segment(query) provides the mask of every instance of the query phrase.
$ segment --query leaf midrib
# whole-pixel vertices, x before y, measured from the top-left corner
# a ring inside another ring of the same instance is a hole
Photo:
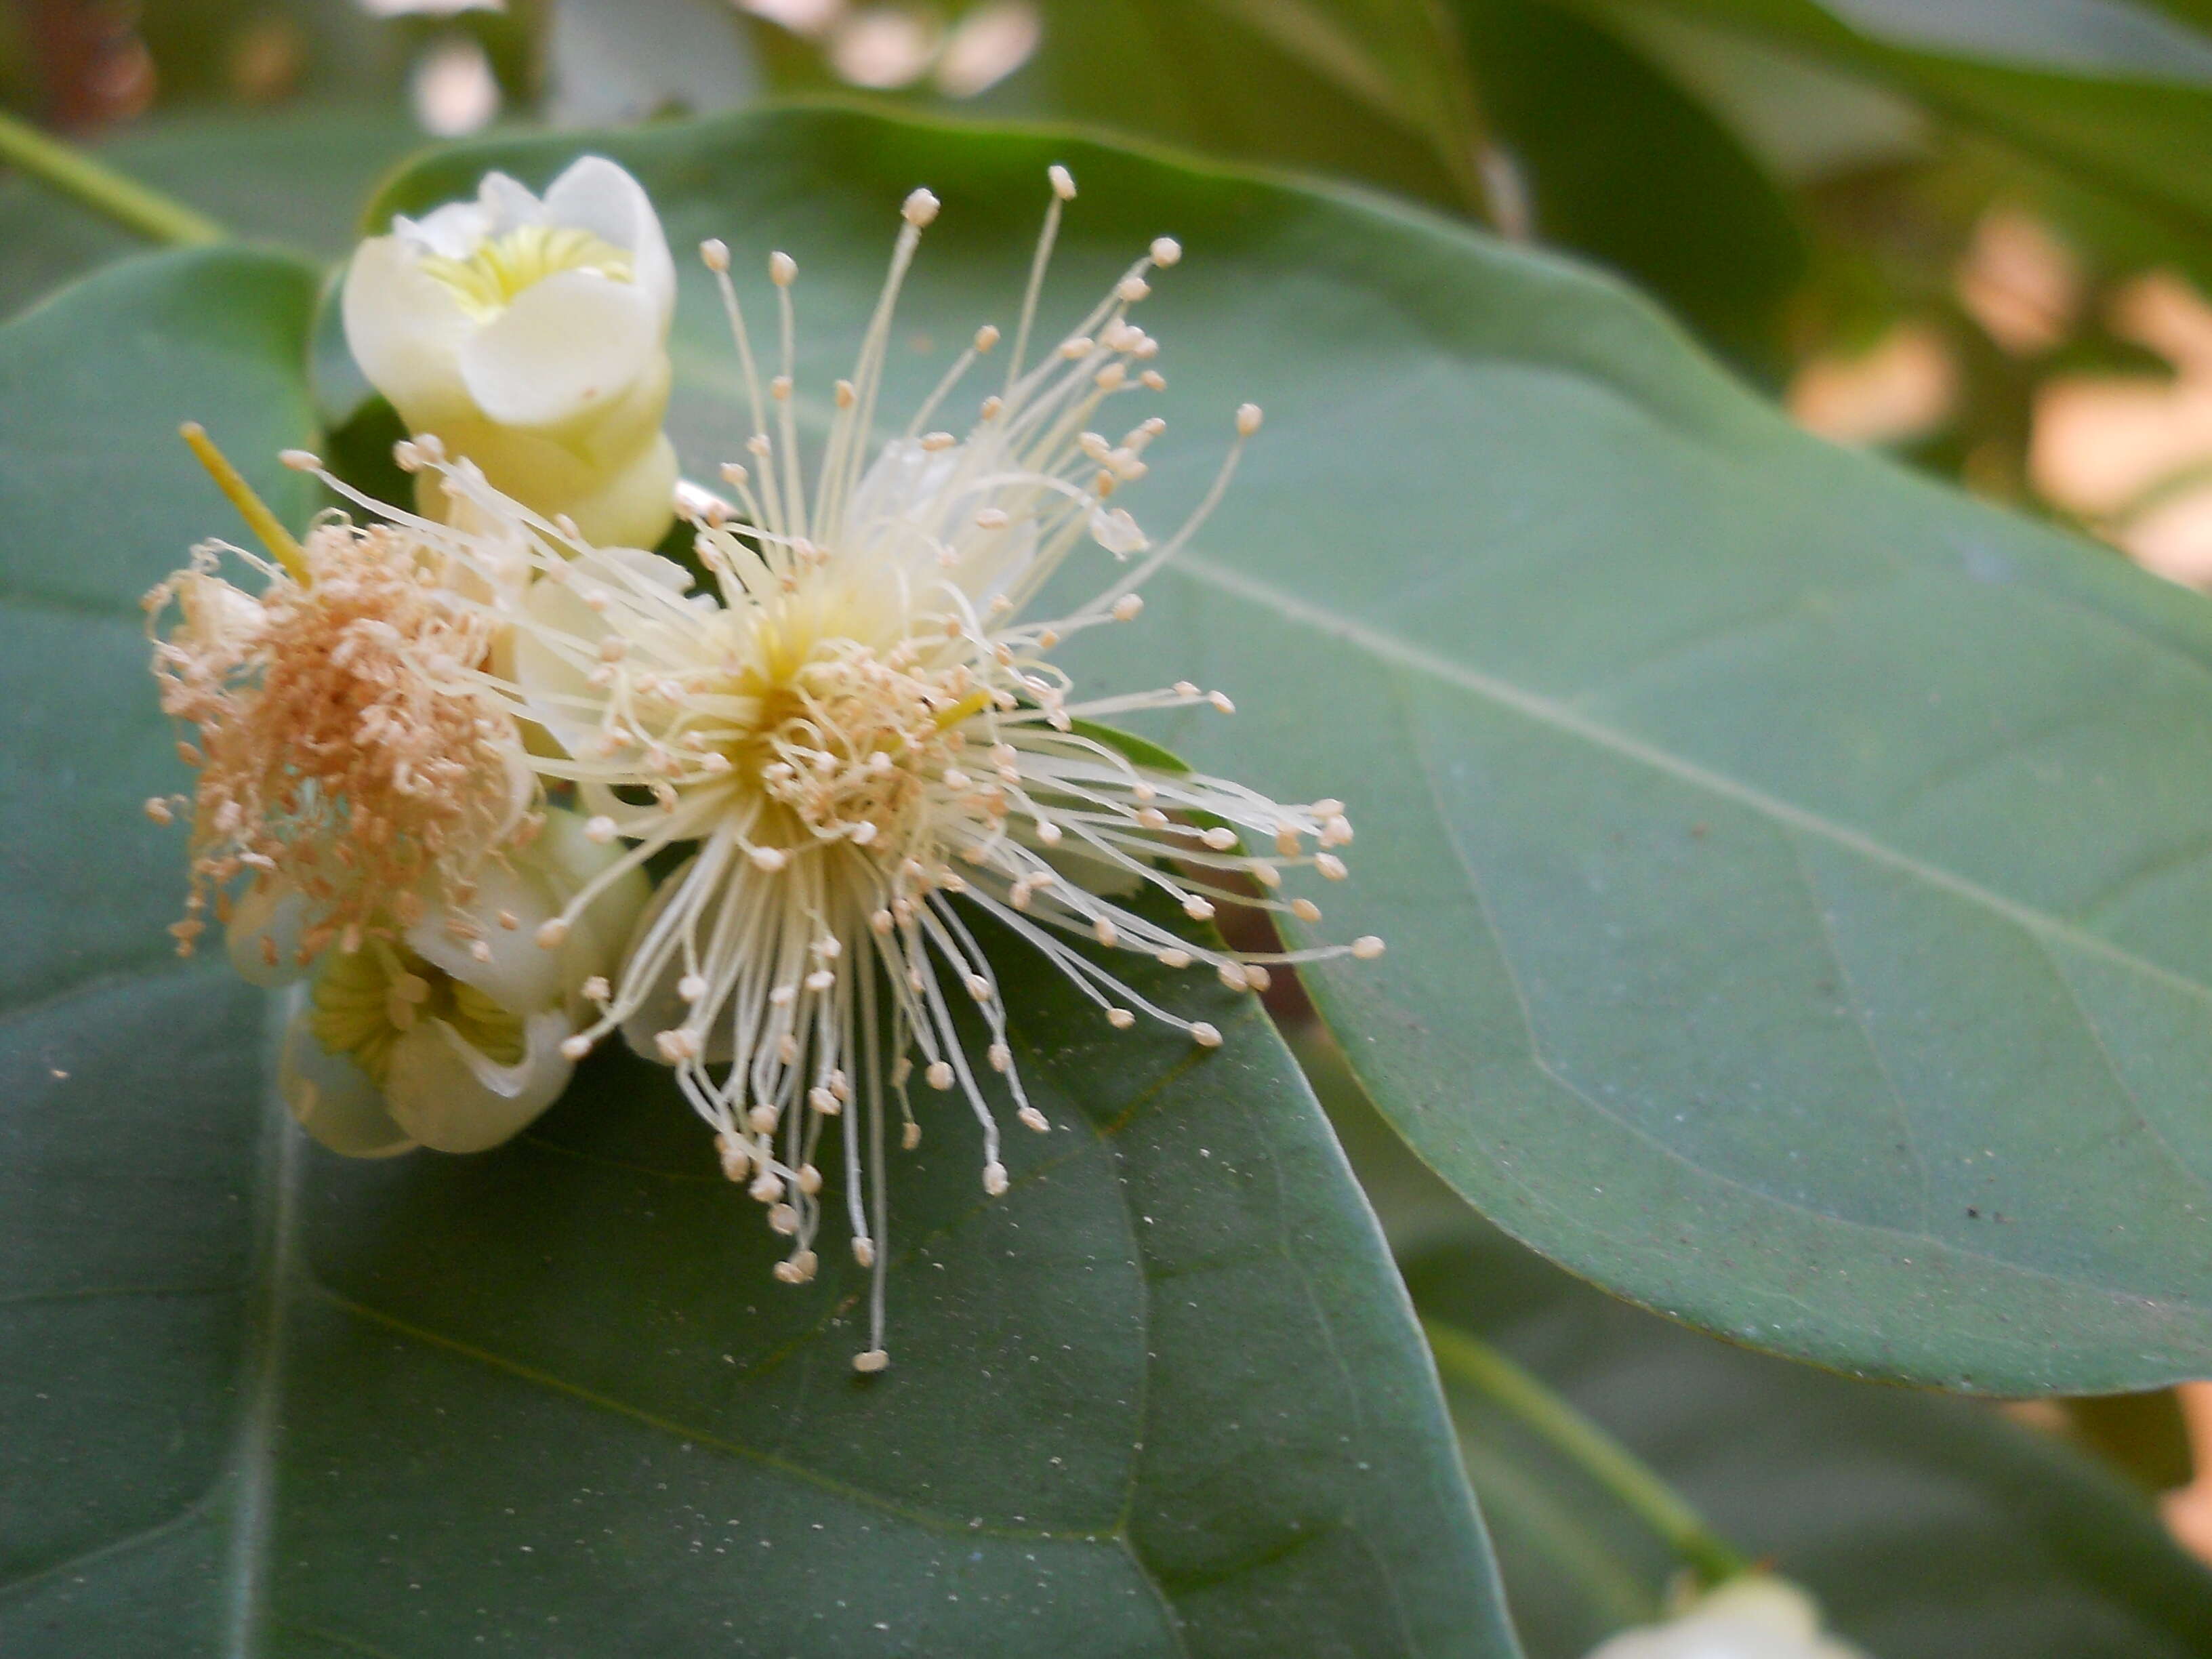
[[[1544,726],[1735,804],[1775,823],[1823,841],[1997,915],[2018,927],[2144,975],[2212,1009],[2212,986],[2142,957],[2111,940],[1890,845],[1874,836],[1619,730],[1559,701],[1439,654],[1387,629],[1351,618],[1200,555],[1185,553],[1170,569],[1208,586],[1267,610],[1285,620],[1354,647],[1382,662],[1449,684],[1533,723]]]

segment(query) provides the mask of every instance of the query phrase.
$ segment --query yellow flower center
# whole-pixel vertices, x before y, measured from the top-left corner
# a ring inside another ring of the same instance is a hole
[[[727,686],[734,705],[751,713],[724,750],[740,777],[757,779],[763,794],[795,816],[805,832],[794,841],[860,835],[864,845],[882,836],[887,846],[899,843],[928,781],[955,768],[964,739],[957,726],[988,702],[968,669],[925,666],[910,644],[880,652],[854,638],[764,623],[755,637],[756,658]],[[763,824],[757,839],[780,840],[775,829]]]
[[[548,277],[567,270],[588,270],[613,281],[631,282],[635,277],[630,256],[588,231],[571,227],[525,226],[482,241],[471,253],[461,259],[432,255],[421,258],[421,269],[449,289],[471,319],[483,323],[496,316],[525,290]]]
[[[483,992],[448,975],[404,945],[370,938],[355,952],[335,951],[313,984],[311,1030],[328,1053],[349,1054],[380,1088],[386,1082],[393,1048],[401,1035],[425,1018],[443,1020],[471,1046],[499,1066],[517,1065],[527,1051],[523,1021]]]

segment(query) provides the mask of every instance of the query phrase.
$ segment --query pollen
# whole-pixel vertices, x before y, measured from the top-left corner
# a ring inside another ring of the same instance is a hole
[[[400,528],[331,521],[319,526],[298,549],[299,573],[231,550],[267,580],[256,593],[219,574],[223,551],[211,544],[146,598],[153,666],[164,712],[193,729],[198,762],[191,808],[191,880],[202,902],[248,872],[296,888],[307,899],[308,946],[379,924],[404,896],[455,889],[488,850],[522,832],[528,799],[512,720],[468,682],[491,644],[493,623],[439,584],[442,556]]]

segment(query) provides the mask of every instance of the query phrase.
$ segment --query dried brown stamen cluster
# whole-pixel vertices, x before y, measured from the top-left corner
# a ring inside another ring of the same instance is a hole
[[[300,549],[297,572],[214,544],[196,550],[192,566],[156,586],[144,599],[163,711],[197,729],[179,750],[198,775],[194,796],[149,800],[149,813],[164,822],[187,805],[193,815],[189,914],[171,930],[190,955],[210,902],[225,921],[233,883],[246,872],[296,890],[305,900],[298,948],[302,963],[334,939],[351,951],[382,912],[406,924],[420,915],[425,890],[465,904],[470,872],[485,850],[532,833],[531,787],[510,717],[462,683],[488,656],[495,627],[483,609],[457,601],[437,561],[406,531],[330,520],[318,526]],[[224,550],[268,577],[262,592],[251,594],[218,574]]]

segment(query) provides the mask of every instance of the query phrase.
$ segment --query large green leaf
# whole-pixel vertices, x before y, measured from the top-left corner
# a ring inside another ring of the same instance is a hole
[[[609,1056],[521,1143],[485,1158],[351,1164],[313,1152],[265,1099],[264,1000],[217,965],[180,964],[162,948],[179,898],[179,848],[136,809],[183,778],[148,681],[137,594],[228,515],[173,435],[179,414],[202,417],[297,520],[308,503],[271,453],[311,435],[302,368],[315,273],[273,257],[217,252],[126,263],[0,331],[8,785],[0,829],[11,880],[0,1148],[0,1650],[15,1655],[813,1653],[1511,1655],[1484,1547],[1426,1359],[1377,1231],[1302,1079],[1254,1004],[1215,1008],[1224,1048],[1111,1034],[1051,975],[1019,1005],[1015,1037],[1034,1095],[1062,1129],[1012,1147],[1012,1194],[983,1199],[972,1120],[939,1112],[896,1179],[892,1370],[870,1382],[849,1369],[866,1279],[848,1260],[800,1291],[772,1281],[770,1240],[659,1068]]]
[[[915,275],[884,408],[901,410],[981,317],[1010,319],[1047,161],[1073,162],[1081,182],[1050,318],[1065,319],[1157,230],[1184,236],[1190,255],[1146,302],[1180,428],[1149,453],[1155,526],[1201,489],[1238,397],[1270,410],[1228,506],[1153,593],[1143,625],[1083,636],[1069,660],[1093,683],[1222,684],[1245,713],[1182,720],[1152,733],[1209,770],[1245,775],[1287,799],[1342,794],[1360,828],[1353,879],[1328,908],[1332,934],[1383,933],[1390,955],[1316,971],[1312,983],[1369,1088],[1425,1158],[1509,1231],[1618,1291],[1746,1340],[1862,1370],[2004,1391],[2094,1390],[2165,1381],[2212,1367],[2212,612],[2109,556],[1794,432],[1617,286],[1410,210],[1137,157],[1063,137],[1018,138],[799,111],[632,134],[607,143],[656,192],[678,242],[711,233],[799,258],[809,408],[846,362],[900,196],[928,179],[947,204]],[[684,302],[679,443],[702,472],[740,441],[720,325],[697,286]],[[410,173],[393,204],[423,207],[495,161],[542,179],[577,146],[567,138],[468,149]]]
[[[1859,1382],[1725,1346],[1604,1297],[1495,1234],[1410,1262],[1407,1275],[1425,1308],[1498,1344],[1642,1455],[1739,1547],[1814,1590],[1842,1632],[1881,1659],[2197,1659],[2212,1653],[2212,1574],[2176,1549],[2142,1494],[2050,1435],[2014,1425],[1986,1406]],[[1473,1389],[1452,1389],[1472,1471],[1498,1544],[1516,1621],[1533,1659],[1577,1659],[1616,1626],[1650,1618],[1679,1563],[1610,1497]]]

